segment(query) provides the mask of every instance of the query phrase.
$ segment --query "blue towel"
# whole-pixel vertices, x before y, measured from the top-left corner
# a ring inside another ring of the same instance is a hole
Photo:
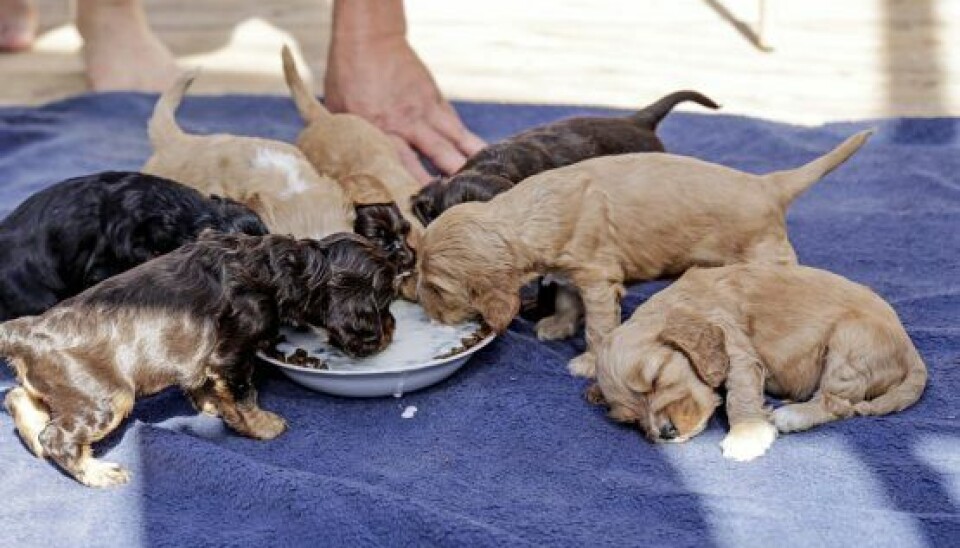
[[[960,544],[960,326],[960,120],[948,119],[853,122],[806,128],[735,116],[674,113],[661,126],[667,149],[756,173],[795,167],[829,150],[856,130],[876,125],[880,132],[854,157],[800,198],[788,213],[789,232],[803,263],[831,270],[874,288],[894,305],[930,369],[929,387],[919,404],[897,415],[842,421],[778,439],[766,456],[747,464],[723,460],[718,445],[727,425],[721,414],[702,435],[683,445],[651,445],[632,428],[614,424],[581,397],[587,382],[567,375],[564,364],[583,347],[583,340],[538,343],[529,324],[521,320],[450,379],[434,387],[396,399],[350,400],[309,392],[264,366],[260,383],[261,405],[286,417],[291,429],[275,441],[259,442],[233,435],[216,419],[197,415],[175,389],[140,401],[121,431],[96,447],[98,455],[122,464],[134,473],[130,486],[106,490],[87,489],[29,454],[17,439],[10,417],[0,412],[0,543],[7,546],[112,545],[391,545],[499,546],[504,545],[865,546],[947,546]],[[144,126],[156,97],[136,94],[85,95],[40,108],[0,108],[0,212],[6,213],[34,191],[67,177],[107,169],[137,169],[150,154]],[[292,141],[302,125],[287,97],[188,97],[179,117],[192,133],[231,132]],[[527,127],[578,113],[616,113],[598,109],[484,104],[457,104],[466,123],[485,139],[496,140]],[[623,308],[627,314],[666,282],[633,286]],[[9,370],[2,368],[0,391],[13,385]],[[408,404],[420,410],[413,419],[400,418]]]

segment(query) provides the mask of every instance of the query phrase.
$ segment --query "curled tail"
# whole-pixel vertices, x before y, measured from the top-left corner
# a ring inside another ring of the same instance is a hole
[[[854,409],[857,414],[862,416],[887,414],[903,410],[916,402],[921,396],[925,388],[928,374],[927,369],[921,357],[912,344],[906,353],[907,369],[905,376],[899,384],[892,387],[886,392],[871,400],[860,402],[854,405]]]
[[[665,96],[634,114],[630,117],[639,125],[654,130],[666,115],[678,104],[682,102],[691,101],[712,109],[717,109],[721,107],[712,100],[699,92],[687,90],[682,90]]]
[[[192,71],[183,75],[169,88],[159,98],[149,123],[148,130],[149,137],[154,149],[158,149],[170,141],[182,138],[185,134],[176,121],[175,114],[187,90],[197,76],[197,71]]]
[[[781,204],[785,207],[804,191],[843,163],[862,147],[875,130],[871,129],[856,134],[846,140],[830,152],[805,165],[795,169],[770,173],[763,177],[770,180],[768,184],[778,193]]]
[[[330,115],[329,111],[321,104],[305,85],[297,69],[290,49],[285,44],[282,49],[282,57],[284,74],[286,82],[298,111],[305,122],[310,123],[316,120]]]

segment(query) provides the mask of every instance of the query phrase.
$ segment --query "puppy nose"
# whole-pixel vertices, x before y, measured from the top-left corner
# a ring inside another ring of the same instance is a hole
[[[659,434],[660,438],[666,440],[671,440],[676,438],[679,434],[676,428],[671,421],[665,424],[666,425],[661,426]]]

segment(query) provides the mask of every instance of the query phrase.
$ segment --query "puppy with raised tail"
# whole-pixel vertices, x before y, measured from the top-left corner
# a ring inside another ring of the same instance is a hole
[[[681,274],[691,266],[717,266],[741,262],[796,263],[796,255],[788,238],[785,222],[786,209],[798,195],[853,155],[869,137],[870,131],[854,135],[829,153],[799,168],[757,176],[692,158],[660,153],[648,153],[601,157],[536,175],[486,203],[465,203],[450,209],[426,229],[418,252],[419,300],[431,317],[451,324],[479,314],[493,329],[504,331],[520,308],[519,288],[534,278],[548,274],[568,280],[579,292],[585,310],[587,350],[569,364],[572,373],[593,377],[595,352],[603,338],[620,324],[620,302],[625,283]],[[542,338],[573,333],[581,313],[577,302],[538,323],[538,335]]]
[[[842,418],[886,414],[906,409],[921,397],[927,378],[927,368],[893,309],[869,288],[822,270],[800,266],[745,264],[718,268],[694,269],[640,306],[630,319],[605,339],[598,352],[597,381],[589,396],[596,403],[606,403],[614,420],[636,424],[652,441],[683,442],[701,432],[720,401],[714,390],[725,386],[730,431],[721,444],[724,457],[745,462],[763,455],[779,433],[799,431]],[[771,411],[765,406],[764,393],[796,401]]]
[[[411,197],[422,187],[404,167],[393,144],[385,133],[362,117],[346,113],[333,114],[326,109],[309,90],[299,74],[292,53],[285,45],[282,50],[283,69],[286,81],[297,109],[306,125],[298,136],[297,145],[318,172],[340,181],[358,174],[363,174],[384,187],[411,227],[408,244],[416,248],[416,239],[423,227],[412,211]]]
[[[353,208],[336,181],[326,176],[320,176],[298,149],[287,143],[267,139],[223,134],[207,135],[193,135],[185,133],[176,122],[175,113],[196,74],[186,74],[159,98],[149,125],[149,136],[155,152],[143,167],[144,172],[173,179],[205,193],[222,195],[246,204],[259,214],[271,232],[318,239],[334,233],[351,231],[355,216]]]
[[[89,486],[102,487],[126,483],[129,474],[119,466],[92,458],[90,446],[112,432],[133,408],[135,398],[175,386],[183,388],[197,409],[220,416],[234,431],[258,439],[273,439],[285,429],[284,419],[257,406],[257,393],[251,380],[255,350],[276,336],[280,322],[321,326],[330,331],[331,341],[353,355],[364,356],[383,349],[391,340],[395,322],[388,308],[395,295],[393,266],[366,240],[351,234],[337,234],[322,240],[297,240],[283,235],[250,236],[207,233],[199,240],[107,280],[37,316],[25,317],[0,324],[0,355],[9,359],[20,385],[9,391],[4,401],[25,444],[36,456],[50,458],[72,477]]]

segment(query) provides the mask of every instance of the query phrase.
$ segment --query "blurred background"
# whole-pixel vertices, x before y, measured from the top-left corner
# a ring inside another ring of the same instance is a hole
[[[547,103],[637,107],[678,88],[694,88],[722,102],[724,111],[804,124],[875,117],[960,115],[960,0],[511,0],[407,0],[410,41],[429,67],[447,98],[502,102]],[[331,6],[327,0],[146,0],[150,24],[185,66],[203,66],[196,93],[287,93],[280,72],[279,49],[284,42],[295,43],[303,59],[313,68],[315,89],[319,94],[328,44]],[[37,104],[86,91],[78,36],[71,22],[71,4],[64,0],[38,0],[42,31],[33,52],[0,55],[0,104]]]

